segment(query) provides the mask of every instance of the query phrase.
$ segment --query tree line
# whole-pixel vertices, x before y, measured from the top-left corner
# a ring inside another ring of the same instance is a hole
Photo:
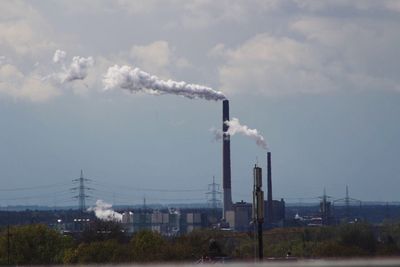
[[[8,228],[2,228],[0,234],[0,265],[45,264],[70,264],[152,262],[193,262],[205,256],[208,258],[225,257],[235,260],[250,260],[254,258],[255,245],[253,233],[237,233],[207,229],[194,231],[188,234],[176,237],[164,237],[157,233],[143,230],[128,238],[122,231],[118,224],[98,221],[89,229],[85,230],[79,237],[66,236],[44,225],[35,225],[15,226]],[[396,256],[400,255],[400,223],[388,223],[378,227],[363,223],[313,228],[280,228],[264,231],[264,256],[269,257],[285,257],[289,254],[294,257],[303,258],[352,257]]]

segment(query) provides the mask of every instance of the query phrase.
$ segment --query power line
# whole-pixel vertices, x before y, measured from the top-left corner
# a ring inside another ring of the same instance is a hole
[[[68,185],[67,183],[63,183],[61,184],[56,184],[44,185],[38,186],[26,187],[8,188],[4,189],[0,189],[1,192],[16,191],[20,191],[33,190],[37,189],[52,188],[62,186]]]
[[[187,192],[203,192],[207,190],[203,189],[166,189],[148,188],[132,187],[128,185],[122,185],[110,184],[102,183],[97,181],[92,183],[98,185],[103,186],[109,188],[109,187],[120,188],[127,190],[135,191],[139,191],[141,192],[145,191],[150,192],[168,192],[172,193]]]

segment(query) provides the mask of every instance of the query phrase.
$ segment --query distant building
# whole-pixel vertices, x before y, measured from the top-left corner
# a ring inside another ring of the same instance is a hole
[[[194,210],[186,209],[183,213],[176,209],[170,208],[172,209],[158,210],[139,210],[131,212],[124,212],[122,218],[122,224],[124,229],[129,233],[133,233],[142,230],[150,230],[159,233],[163,235],[172,236],[191,232],[197,229],[206,228],[210,227],[215,219],[212,209]]]
[[[226,220],[229,225],[230,228],[236,231],[243,232],[249,231],[251,227],[252,215],[252,205],[253,204],[242,201],[234,204],[233,205],[232,210],[226,212]]]
[[[273,200],[272,203],[272,209],[273,207],[272,216],[272,225],[268,225],[267,220],[265,220],[264,227],[268,227],[268,228],[275,225],[276,226],[282,226],[284,222],[285,218],[285,203],[284,199],[279,200]],[[270,214],[268,211],[268,206],[269,208],[268,201],[264,201],[264,214]]]

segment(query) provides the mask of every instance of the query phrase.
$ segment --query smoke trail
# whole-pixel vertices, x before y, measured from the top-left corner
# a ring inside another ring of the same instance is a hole
[[[88,211],[94,211],[97,218],[98,218],[105,221],[118,221],[118,222],[122,221],[122,214],[119,213],[114,211],[111,204],[107,203],[102,200],[97,200],[96,202],[96,206],[94,207],[89,208]]]
[[[63,83],[70,82],[76,80],[81,80],[85,79],[88,73],[88,69],[94,65],[94,59],[91,57],[86,57],[88,58],[78,56],[74,56],[68,68],[65,64],[66,52],[61,50],[56,50],[53,57],[53,62],[56,63],[61,64],[62,68],[62,71],[58,73],[50,75],[44,78],[44,80],[51,78],[56,78],[59,82]]]
[[[132,92],[142,92],[154,94],[170,94],[183,96],[191,99],[198,98],[209,100],[223,100],[227,98],[221,93],[223,92],[216,91],[209,87],[195,84],[189,84],[183,81],[179,82],[170,80],[162,80],[155,76],[145,72],[137,68],[132,68],[129,66],[122,66],[114,65],[108,69],[107,73],[104,75],[103,82],[105,89],[112,89],[118,87],[129,90]]]
[[[250,129],[248,126],[240,124],[239,119],[235,118],[232,118],[231,120],[223,122],[229,127],[226,133],[232,136],[236,134],[237,133],[247,136],[255,140],[258,146],[259,146],[264,149],[267,149],[267,145],[263,136],[259,133],[257,129]]]

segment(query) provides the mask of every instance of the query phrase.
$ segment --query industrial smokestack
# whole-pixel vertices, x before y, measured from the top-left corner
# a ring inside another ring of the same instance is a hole
[[[229,100],[223,100],[222,120],[223,142],[223,186],[224,203],[223,204],[223,218],[225,218],[225,212],[231,210],[232,210],[232,205],[231,184],[231,171],[230,148],[230,135],[227,133],[229,126],[224,122],[229,121]]]
[[[267,221],[268,223],[272,223],[274,219],[273,218],[273,206],[272,187],[272,175],[271,156],[271,152],[267,152],[267,194],[268,194],[267,198],[268,202],[267,211]]]

